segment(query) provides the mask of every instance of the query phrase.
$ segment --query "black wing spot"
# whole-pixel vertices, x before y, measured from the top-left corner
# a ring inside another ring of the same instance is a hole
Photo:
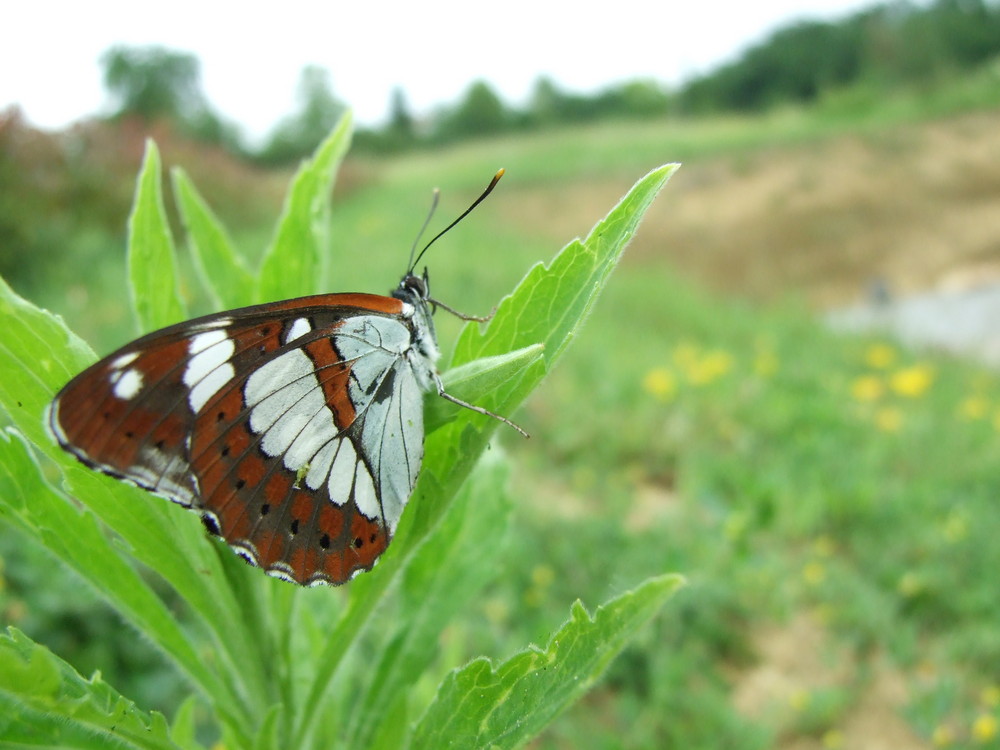
[[[293,519],[293,520],[290,526],[290,530],[292,535],[297,535],[299,532],[299,519]]]
[[[369,541],[370,543],[374,543],[375,542],[377,538],[377,534],[373,532],[370,537]]]
[[[161,439],[155,442],[154,447],[158,450],[162,451],[163,450],[165,445],[165,441]]]
[[[225,417],[226,416],[224,411],[220,411],[217,415],[217,422],[220,422],[224,421]]]
[[[271,509],[270,504],[266,503],[261,505],[259,513],[261,517],[268,515]]]
[[[220,454],[224,457],[228,456],[230,452],[230,446],[226,445],[221,449]]]
[[[246,485],[246,480],[245,480],[241,478],[235,482],[235,489],[240,490]]]
[[[353,541],[353,545],[355,549],[359,549],[363,546],[364,542],[363,541],[360,537],[356,537]]]
[[[331,543],[331,539],[328,534],[324,533],[319,540],[319,544],[321,548],[325,550],[329,549]]]

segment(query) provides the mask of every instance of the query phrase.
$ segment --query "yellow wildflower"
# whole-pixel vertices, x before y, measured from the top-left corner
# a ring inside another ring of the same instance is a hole
[[[531,576],[533,584],[539,587],[548,587],[555,579],[555,572],[549,565],[537,565],[532,571]]]
[[[529,587],[523,593],[522,598],[524,605],[530,608],[535,608],[540,607],[543,602],[543,594],[541,590],[536,587]]]
[[[868,366],[877,369],[885,369],[892,365],[896,359],[896,350],[891,346],[884,343],[877,343],[869,346],[865,352],[865,361]]]
[[[833,539],[827,535],[821,535],[814,540],[813,545],[813,549],[815,554],[820,557],[829,557],[834,553],[836,545]]]
[[[507,602],[501,597],[493,597],[486,600],[482,606],[485,617],[491,623],[495,625],[506,623],[510,615],[510,608]]]
[[[811,695],[807,690],[801,689],[794,690],[789,696],[788,699],[789,706],[796,711],[802,711],[806,709],[811,701]]]
[[[985,743],[994,739],[997,735],[1000,728],[996,717],[990,714],[983,713],[976,717],[972,725],[971,735],[978,743]]]
[[[690,382],[695,385],[707,385],[728,373],[732,367],[732,358],[729,353],[721,350],[714,350],[706,353],[688,367],[686,374]]]
[[[899,395],[907,397],[918,397],[924,394],[932,384],[934,375],[933,371],[928,365],[919,364],[897,370],[891,377],[889,383],[893,391]]]
[[[912,572],[907,572],[902,575],[897,583],[897,590],[900,595],[907,598],[915,596],[921,592],[923,585],[918,575]]]
[[[829,604],[826,603],[815,606],[810,610],[811,614],[820,625],[828,625],[834,622],[837,615],[836,609]]]
[[[937,747],[946,747],[955,743],[955,734],[953,729],[947,725],[943,724],[935,727],[932,733],[932,743]]]
[[[649,393],[658,399],[665,402],[670,400],[676,395],[677,387],[676,377],[670,370],[664,367],[658,367],[647,372],[643,380],[643,388]]]
[[[968,521],[964,513],[960,510],[953,510],[948,516],[943,527],[943,533],[947,541],[953,543],[959,542],[967,536],[968,532]]]
[[[737,541],[745,536],[750,524],[750,520],[748,516],[745,512],[733,512],[728,515],[723,525],[723,530],[726,538],[732,541]]]
[[[884,432],[897,432],[902,427],[903,417],[899,409],[892,407],[887,407],[877,410],[874,416],[874,421],[877,428]]]
[[[994,708],[1000,706],[1000,686],[995,684],[991,684],[982,689],[980,693],[980,701],[985,707]]]
[[[807,564],[802,571],[802,576],[807,585],[814,586],[818,585],[825,580],[826,573],[825,569],[821,563],[814,561]]]
[[[871,402],[880,398],[884,390],[883,382],[881,378],[875,375],[864,375],[855,379],[851,386],[851,393],[854,399],[864,402]]]
[[[958,412],[961,417],[968,420],[976,420],[983,419],[986,415],[988,411],[989,405],[986,399],[980,396],[969,396],[961,401],[958,408]]]
[[[698,360],[699,356],[699,350],[697,346],[690,342],[681,342],[674,347],[672,351],[672,357],[675,363],[684,367],[690,366]]]
[[[778,369],[778,359],[771,345],[763,342],[757,342],[755,349],[755,355],[753,363],[753,371],[757,376],[765,378],[774,375]]]
[[[845,740],[843,732],[837,729],[829,729],[822,735],[822,743],[824,748],[828,748],[830,750],[836,750],[844,746]]]

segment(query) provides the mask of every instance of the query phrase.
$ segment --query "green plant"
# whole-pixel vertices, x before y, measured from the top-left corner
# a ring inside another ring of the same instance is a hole
[[[229,748],[306,747],[440,748],[515,747],[527,741],[592,684],[636,629],[654,614],[681,582],[673,575],[650,578],[589,614],[578,601],[569,620],[542,649],[532,646],[500,663],[481,657],[447,675],[435,691],[420,690],[423,676],[432,676],[441,630],[494,574],[511,512],[504,490],[507,466],[500,450],[485,452],[495,421],[431,402],[422,476],[393,543],[377,568],[341,590],[302,590],[248,568],[219,541],[207,538],[196,516],[85,468],[57,449],[43,428],[42,413],[58,387],[94,359],[93,351],[55,316],[28,303],[0,281],[1,402],[13,425],[0,437],[0,520],[35,541],[107,601],[140,636],[152,643],[195,690],[168,723],[162,714],[140,708],[95,676],[85,680],[68,664],[14,628],[0,639],[0,739],[13,743],[77,747],[203,747],[203,724]],[[454,393],[501,413],[511,413],[552,367],[586,316],[648,205],[674,170],[665,165],[642,179],[586,240],[572,242],[547,266],[537,265],[500,305],[489,326],[468,325],[459,340],[445,380]],[[256,273],[247,269],[225,232],[183,173],[174,173],[174,189],[203,281],[211,298],[228,307],[310,293],[323,277],[330,187],[351,132],[346,118],[297,173],[270,248]],[[186,318],[172,239],[164,216],[158,152],[149,144],[130,221],[128,268],[135,316],[141,330],[153,329]],[[156,574],[156,586],[137,563]],[[180,618],[170,608],[183,601]]]

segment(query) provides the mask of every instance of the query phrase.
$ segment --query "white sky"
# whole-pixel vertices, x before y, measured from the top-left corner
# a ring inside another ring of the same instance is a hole
[[[0,109],[17,102],[36,126],[56,128],[109,107],[101,82],[100,55],[113,44],[158,45],[195,54],[201,63],[203,89],[216,111],[240,124],[249,135],[259,137],[292,108],[299,74],[304,65],[317,64],[330,70],[335,94],[350,105],[361,123],[375,124],[384,119],[392,87],[402,87],[412,111],[419,114],[456,100],[474,79],[487,79],[508,103],[523,104],[539,75],[546,74],[567,90],[590,93],[606,84],[636,77],[651,77],[673,85],[730,57],[793,18],[839,18],[876,0],[758,0],[754,2],[619,0],[592,4],[527,0],[430,0],[402,3],[386,0],[247,2],[178,0],[155,4],[134,0],[92,0],[88,2],[16,1],[7,3],[0,26]]]

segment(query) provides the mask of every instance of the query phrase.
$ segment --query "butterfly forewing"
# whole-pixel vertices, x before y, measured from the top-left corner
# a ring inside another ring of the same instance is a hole
[[[301,584],[339,583],[372,566],[387,545],[415,483],[422,457],[422,392],[430,378],[420,370],[434,366],[415,350],[413,308],[395,298],[360,294],[321,295],[253,307],[189,321],[143,337],[97,363],[71,381],[54,400],[49,423],[60,444],[87,464],[200,511],[209,527],[249,561],[278,576]]]

